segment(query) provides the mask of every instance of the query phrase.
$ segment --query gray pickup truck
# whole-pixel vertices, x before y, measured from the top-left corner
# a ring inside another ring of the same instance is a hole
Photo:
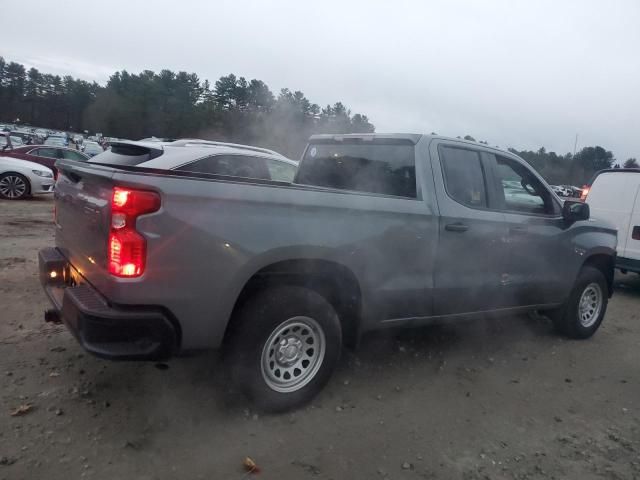
[[[262,410],[283,411],[309,401],[329,379],[344,344],[355,344],[364,332],[383,328],[419,326],[428,322],[536,310],[546,312],[560,332],[572,338],[589,338],[601,324],[611,292],[617,231],[590,218],[588,204],[560,201],[543,179],[517,156],[485,145],[435,136],[412,134],[316,135],[310,139],[293,182],[215,174],[210,166],[239,160],[228,153],[222,163],[219,149],[203,142],[167,144],[119,143],[87,164],[61,160],[56,165],[60,173],[56,186],[56,246],[39,252],[41,282],[53,305],[45,319],[64,322],[86,350],[102,357],[117,359],[160,359],[188,350],[221,348],[232,379]]]

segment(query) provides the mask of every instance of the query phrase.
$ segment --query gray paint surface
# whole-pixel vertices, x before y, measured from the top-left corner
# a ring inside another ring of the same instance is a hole
[[[121,171],[103,166],[60,161],[57,166],[64,172],[57,185],[58,222],[56,244],[89,282],[111,302],[123,305],[160,305],[171,311],[182,327],[182,349],[219,347],[239,293],[254,274],[263,268],[286,260],[313,259],[333,262],[347,268],[357,279],[361,293],[361,332],[390,325],[419,323],[431,317],[556,304],[566,299],[582,264],[593,253],[614,254],[616,245],[615,230],[592,220],[569,224],[560,216],[524,215],[468,208],[449,197],[443,183],[437,145],[455,145],[478,150],[488,157],[496,153],[525,164],[512,154],[474,143],[432,136],[406,136],[416,143],[416,173],[420,194],[418,200],[292,185],[260,184]],[[154,190],[163,197],[160,211],[138,218],[137,229],[146,237],[148,249],[147,266],[142,278],[118,279],[106,274],[106,241],[109,229],[111,188],[115,185]],[[469,228],[464,232],[451,232],[444,227],[454,222],[465,222]],[[513,225],[523,227],[514,234]]]

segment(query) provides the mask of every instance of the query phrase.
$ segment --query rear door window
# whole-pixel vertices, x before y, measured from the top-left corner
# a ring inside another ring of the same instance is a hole
[[[271,178],[265,159],[266,158],[242,155],[215,155],[178,167],[176,170],[219,175],[248,178],[253,178],[270,180]]]
[[[439,146],[439,154],[443,171],[446,190],[450,197],[463,205],[474,208],[487,208],[487,192],[485,175],[479,152],[472,150],[447,146]]]
[[[59,158],[57,149],[53,148],[39,148],[39,149],[34,150],[33,155],[40,157],[48,158],[53,159],[57,159]]]
[[[77,161],[86,162],[87,158],[83,155],[78,152],[77,152],[70,150],[60,150],[60,152],[62,156],[62,158]]]
[[[272,180],[288,182],[292,182],[295,176],[297,169],[295,165],[271,159],[266,159],[267,168],[268,168],[270,176]]]
[[[415,149],[412,143],[395,143],[387,144],[361,141],[357,143],[342,142],[310,144],[299,167],[295,183],[310,185],[412,198],[416,198],[417,194],[415,164]]]

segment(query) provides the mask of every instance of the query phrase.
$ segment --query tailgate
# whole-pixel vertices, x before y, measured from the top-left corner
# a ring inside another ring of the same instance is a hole
[[[59,174],[55,188],[56,214],[56,245],[76,269],[90,282],[107,276],[107,248],[110,226],[110,214],[114,169],[102,166],[65,160],[56,163]]]

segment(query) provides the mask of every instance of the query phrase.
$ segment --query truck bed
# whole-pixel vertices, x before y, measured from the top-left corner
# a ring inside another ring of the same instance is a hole
[[[113,304],[119,306],[133,305],[162,306],[183,325],[182,347],[190,348],[219,347],[229,317],[240,292],[247,281],[264,267],[298,259],[336,262],[349,268],[362,284],[364,303],[372,315],[362,315],[374,322],[408,312],[423,315],[429,311],[432,278],[422,275],[437,240],[437,220],[432,206],[421,199],[411,199],[262,180],[245,179],[132,167],[81,163],[62,159],[56,164],[61,174],[56,189],[56,246],[84,279]],[[159,211],[138,218],[136,228],[147,240],[147,268],[140,278],[117,278],[108,273],[106,261],[111,212],[110,201],[113,186],[155,191],[160,195],[162,204]]]

